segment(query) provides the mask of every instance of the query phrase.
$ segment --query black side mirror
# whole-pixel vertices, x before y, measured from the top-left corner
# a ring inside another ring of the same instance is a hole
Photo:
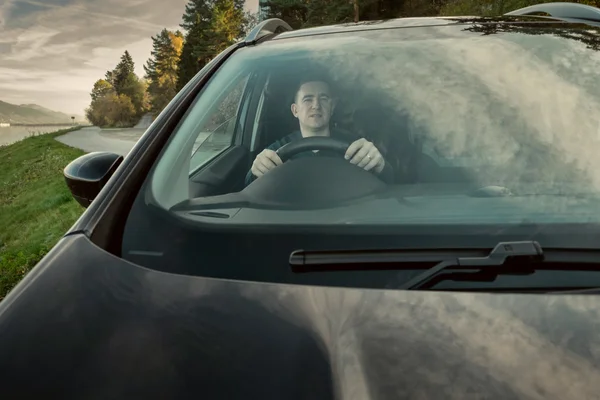
[[[93,152],[84,155],[76,159],[66,166],[63,173],[68,187],[76,201],[82,206],[87,208],[95,198],[116,170],[123,160],[123,156],[108,152]]]

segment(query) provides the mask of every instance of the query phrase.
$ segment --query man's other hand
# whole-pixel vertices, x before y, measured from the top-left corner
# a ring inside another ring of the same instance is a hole
[[[254,176],[259,177],[278,166],[283,164],[283,162],[275,151],[268,149],[266,149],[259,153],[252,164],[251,171]]]
[[[349,162],[369,171],[373,169],[379,174],[384,169],[385,161],[382,155],[373,143],[363,138],[362,138],[352,143],[348,148],[345,154],[345,159],[349,160]]]

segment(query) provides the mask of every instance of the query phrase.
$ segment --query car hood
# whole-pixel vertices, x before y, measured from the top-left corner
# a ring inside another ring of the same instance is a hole
[[[590,295],[529,295],[368,290],[269,284],[217,280],[155,272],[127,263],[95,247],[87,238],[77,235],[65,238],[0,304],[0,381],[8,397],[34,398],[43,395],[64,398],[177,398],[396,399],[400,398],[423,399],[591,399],[600,397],[600,340],[596,332],[600,317],[600,299]]]

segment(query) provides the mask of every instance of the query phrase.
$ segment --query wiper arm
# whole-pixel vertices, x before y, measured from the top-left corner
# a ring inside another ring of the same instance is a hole
[[[479,271],[488,267],[497,267],[504,266],[509,260],[519,262],[523,261],[534,262],[538,262],[543,261],[544,257],[543,251],[538,242],[532,241],[521,241],[519,242],[500,242],[486,257],[459,257],[453,260],[446,260],[439,263],[433,267],[427,270],[400,286],[399,289],[410,290],[415,290],[420,288],[441,272],[450,267],[473,267]]]
[[[499,275],[532,275],[539,271],[591,271],[600,272],[600,249],[554,248],[542,248],[539,243],[532,241],[517,241],[513,242],[501,242],[491,250],[481,249],[441,249],[421,250],[389,249],[329,250],[313,251],[297,250],[291,253],[289,261],[294,273],[308,273],[325,271],[372,270],[424,270],[419,275],[400,285],[394,284],[394,288],[409,290],[424,290],[429,289],[446,280],[473,282],[494,282]],[[594,288],[600,288],[596,279],[590,281],[585,277],[581,284],[555,285],[545,284],[541,286],[532,286],[532,291],[547,290],[551,293]],[[513,290],[509,287],[499,287],[500,291]],[[493,289],[487,286],[486,291]]]
[[[423,272],[398,288],[407,290],[416,290],[425,285],[444,270],[456,267],[464,273],[468,271],[469,279],[476,280],[483,275],[492,276],[502,273],[517,274],[527,274],[533,272],[532,268],[526,267],[544,260],[544,253],[538,242],[532,241],[519,241],[517,242],[501,242],[489,252],[478,250],[459,249],[455,250],[368,250],[346,251],[311,251],[297,250],[291,253],[289,262],[294,272],[299,273],[326,271],[353,270],[374,270],[427,269]],[[468,269],[476,271],[489,271],[478,276]],[[593,259],[598,260],[595,255]]]

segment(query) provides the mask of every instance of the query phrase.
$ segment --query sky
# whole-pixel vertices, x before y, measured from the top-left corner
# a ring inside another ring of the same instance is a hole
[[[178,29],[187,0],[0,0],[0,100],[15,104],[27,104],[34,103],[53,110],[81,116],[90,101],[89,93],[95,81],[104,77],[106,71],[114,68],[125,50],[132,54],[138,76],[144,76],[143,66],[149,57],[152,44],[151,38],[163,29]],[[256,10],[258,0],[247,0],[246,9]]]

